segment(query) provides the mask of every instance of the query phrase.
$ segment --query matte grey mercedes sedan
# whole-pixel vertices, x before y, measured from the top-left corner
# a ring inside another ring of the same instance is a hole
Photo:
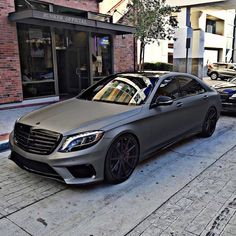
[[[56,179],[61,180],[68,184],[82,184],[104,180],[110,183],[121,183],[129,178],[138,163],[157,151],[193,134],[200,134],[204,137],[210,137],[214,132],[221,109],[221,103],[219,94],[196,77],[188,74],[178,73],[163,74],[147,73],[123,73],[112,75],[94,84],[75,98],[54,104],[28,114],[16,121],[14,129],[10,136],[11,153],[10,158],[20,167],[30,172]]]

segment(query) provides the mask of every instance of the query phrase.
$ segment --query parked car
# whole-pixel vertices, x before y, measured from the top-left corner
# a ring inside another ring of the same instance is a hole
[[[228,82],[223,82],[219,84],[212,86],[215,89],[219,92],[221,98],[222,106],[222,111],[225,112],[236,112],[236,80],[235,78]]]
[[[214,63],[209,65],[208,64],[208,68],[207,75],[213,80],[217,80],[218,78],[222,79],[222,80],[231,78],[236,77],[236,64],[232,63]]]
[[[17,120],[13,131],[10,136],[10,142],[11,152],[10,159],[20,167],[31,172],[60,180],[68,184],[81,184],[104,180],[110,183],[120,183],[129,178],[138,163],[148,157],[155,152],[188,136],[199,133],[204,137],[210,137],[214,132],[221,109],[220,97],[218,93],[196,77],[188,74],[176,73],[161,74],[139,73],[122,73],[107,77],[93,85],[76,97],[72,99],[54,104],[28,114]]]

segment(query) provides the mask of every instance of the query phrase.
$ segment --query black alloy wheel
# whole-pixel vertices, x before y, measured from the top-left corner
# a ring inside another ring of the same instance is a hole
[[[105,163],[105,178],[107,182],[113,184],[117,184],[122,182],[128,179],[134,170],[138,162],[139,158],[139,146],[138,142],[134,136],[130,134],[124,134],[120,136],[113,142],[108,151]]]
[[[214,133],[217,121],[217,112],[215,108],[213,107],[212,107],[209,109],[204,122],[202,128],[201,136],[204,137],[208,137],[212,136],[213,132]]]

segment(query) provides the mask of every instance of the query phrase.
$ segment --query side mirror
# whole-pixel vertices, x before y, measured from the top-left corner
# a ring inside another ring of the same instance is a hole
[[[155,101],[151,106],[151,108],[159,106],[165,106],[172,105],[173,103],[173,99],[171,97],[165,96],[158,96]]]

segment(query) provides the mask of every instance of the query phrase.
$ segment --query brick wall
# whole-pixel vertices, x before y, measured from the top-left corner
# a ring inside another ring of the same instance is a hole
[[[133,71],[135,70],[134,63],[134,40],[133,35],[124,35],[124,38],[121,37],[123,36],[116,36],[114,40],[114,69],[115,73],[127,71]]]
[[[22,88],[21,79],[20,66],[18,46],[17,37],[16,24],[8,22],[8,13],[15,11],[14,0],[5,0],[0,2],[0,104],[13,102],[22,101],[23,98],[22,93]],[[56,4],[73,8],[81,9],[89,11],[98,12],[98,5],[97,0],[79,0],[44,0],[44,2],[50,2]]]
[[[58,5],[74,8],[83,10],[88,11],[97,12],[99,11],[98,2],[97,0],[44,0],[44,2],[52,3]]]
[[[17,37],[16,24],[8,22],[8,13],[15,11],[14,0],[5,0],[0,2],[0,104],[23,101],[22,88],[19,55]],[[130,71],[134,70],[134,52],[133,35],[125,35],[125,39],[120,36],[116,36],[114,42],[114,68],[115,72],[126,71]],[[97,0],[56,0],[44,0],[44,2],[54,3],[55,4],[89,11],[98,12],[98,5]]]
[[[18,49],[16,28],[15,24],[9,24],[7,17],[9,12],[14,12],[14,1],[10,0],[5,0],[0,2],[0,103],[6,103],[18,101],[22,101],[22,89],[20,75],[20,66]]]

